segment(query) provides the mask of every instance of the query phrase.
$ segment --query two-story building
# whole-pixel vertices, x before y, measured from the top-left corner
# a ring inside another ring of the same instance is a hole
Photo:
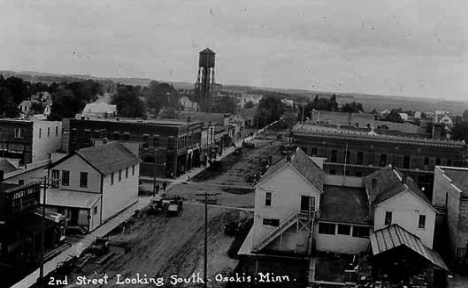
[[[262,179],[255,187],[255,214],[253,226],[241,250],[246,252],[263,253],[267,252],[305,255],[312,250],[312,240],[314,220],[320,205],[323,192],[323,170],[299,148],[295,153],[284,158],[275,164],[267,171]]]
[[[72,151],[87,147],[93,146],[96,141],[101,141],[105,139],[122,142],[140,143],[140,149],[139,156],[142,161],[141,166],[141,176],[153,177],[155,173],[157,177],[177,177],[189,170],[200,165],[201,147],[201,138],[203,123],[187,118],[183,121],[173,120],[143,120],[118,118],[100,119],[84,118],[77,119],[64,119],[63,124],[64,135],[62,146],[65,152]]]
[[[468,168],[438,166],[435,169],[434,188],[432,201],[434,205],[440,207],[445,213],[445,218],[442,223],[440,232],[443,236],[446,250],[447,255],[452,261],[468,259]]]
[[[363,178],[370,209],[370,215],[373,220],[374,230],[376,230],[396,223],[411,233],[418,236],[427,248],[433,249],[433,245],[436,215],[437,210],[433,207],[431,202],[419,188],[411,178],[404,175],[389,165]]]
[[[68,218],[68,228],[78,230],[84,233],[94,230],[110,218],[138,201],[139,158],[118,141],[97,146],[84,148],[70,154],[51,165],[49,169],[49,177],[56,180],[53,187],[47,189],[46,196],[46,206],[64,215]]]
[[[50,158],[50,153],[54,152],[60,148],[62,133],[62,123],[54,121],[38,121],[28,120],[6,119],[0,119],[0,157],[5,158],[19,159],[20,164],[26,164]]]
[[[0,183],[0,253],[3,255],[11,254],[19,249],[27,255],[34,256],[40,251],[42,219],[44,219],[44,233],[46,242],[45,249],[54,248],[58,243],[64,239],[62,234],[65,223],[62,215],[51,214],[50,211],[46,211],[45,219],[42,216],[42,208],[38,208],[41,185],[41,181],[36,179],[34,182],[23,184]],[[0,180],[2,180],[3,175],[0,171]]]

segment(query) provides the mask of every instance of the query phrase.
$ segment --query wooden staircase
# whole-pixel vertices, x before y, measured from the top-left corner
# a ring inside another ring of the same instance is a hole
[[[281,234],[293,225],[298,219],[298,213],[294,213],[287,218],[275,229],[266,235],[252,248],[252,252],[258,252],[262,249],[264,248]]]

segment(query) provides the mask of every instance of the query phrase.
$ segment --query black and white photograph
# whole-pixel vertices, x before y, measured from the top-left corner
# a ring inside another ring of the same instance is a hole
[[[0,288],[144,288],[468,288],[468,0],[0,0]]]

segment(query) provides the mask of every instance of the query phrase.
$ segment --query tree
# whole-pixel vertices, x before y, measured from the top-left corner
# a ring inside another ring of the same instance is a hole
[[[346,103],[340,110],[342,112],[355,113],[364,112],[364,110],[362,104],[363,103],[358,103],[354,101],[350,103]]]
[[[63,118],[74,118],[77,114],[83,110],[86,104],[85,100],[75,97],[72,91],[62,86],[61,86],[52,95],[53,102],[51,114],[49,117],[49,120],[60,120]]]
[[[462,115],[463,121],[468,122],[468,109],[465,109]]]
[[[280,99],[273,97],[264,97],[260,100],[257,111],[256,120],[257,124],[262,126],[273,122],[279,119],[280,117],[286,110],[283,104]]]
[[[143,94],[146,100],[148,108],[152,108],[155,113],[155,115],[160,113],[158,112],[164,107],[169,107],[174,109],[178,108],[177,99],[179,99],[179,95],[176,89],[171,85],[167,83],[160,83],[156,81],[151,81],[147,89],[144,90]]]
[[[120,116],[129,117],[144,117],[146,114],[145,107],[143,103],[139,98],[141,87],[139,86],[122,85],[118,84],[117,87],[117,92],[112,97],[111,103],[117,105],[117,111]]]
[[[249,101],[245,103],[244,106],[245,109],[253,108],[255,106],[253,102],[251,101]]]
[[[19,116],[19,111],[17,107],[17,106],[13,100],[13,97],[11,93],[8,89],[4,87],[0,87],[0,116],[3,117],[11,117],[13,118]]]
[[[401,108],[397,109],[392,109],[390,113],[386,116],[386,121],[399,123],[403,123],[404,121],[399,114],[401,110]]]
[[[216,99],[212,105],[211,110],[211,112],[218,113],[229,113],[234,114],[236,111],[237,105],[234,99],[228,96],[225,96],[220,99]]]
[[[464,140],[467,144],[468,142],[468,121],[462,121],[464,122],[459,122],[455,123],[450,133],[451,137],[451,139],[456,140],[460,140],[458,141]]]

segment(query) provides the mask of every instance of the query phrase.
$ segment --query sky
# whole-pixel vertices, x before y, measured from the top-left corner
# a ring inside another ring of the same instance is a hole
[[[216,52],[216,83],[354,93],[398,95],[468,101],[468,0],[411,0],[370,0],[366,1],[336,0],[253,0],[247,1],[221,0],[166,0],[0,0],[0,70],[29,71],[70,74],[83,74],[106,77],[135,77],[171,81],[196,82],[198,53],[207,47]]]

